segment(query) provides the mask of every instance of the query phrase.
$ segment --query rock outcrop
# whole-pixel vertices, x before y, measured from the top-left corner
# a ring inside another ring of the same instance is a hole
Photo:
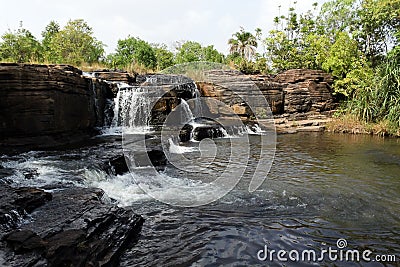
[[[333,99],[331,86],[333,82],[333,79],[331,75],[322,71],[318,70],[292,69],[277,75],[274,80],[282,84],[284,93],[284,113],[290,113],[316,111],[319,112],[335,109],[336,105]]]
[[[68,65],[42,65],[30,64],[0,63],[0,89],[1,93],[0,102],[0,146],[40,147],[41,148],[67,144],[83,140],[92,134],[95,127],[103,123],[103,112],[106,98],[112,96],[110,86],[100,80],[83,77],[80,70]]]
[[[125,71],[114,71],[106,70],[103,70],[99,71],[94,71],[93,74],[94,77],[102,80],[106,80],[110,82],[123,82],[129,84],[135,84],[136,82],[136,74],[132,74]]]
[[[238,115],[244,117],[251,117],[253,114],[246,103],[247,99],[251,99],[251,108],[258,108],[256,98],[259,96],[264,96],[268,103],[273,114],[316,112],[330,111],[336,107],[333,99],[331,86],[333,80],[331,75],[322,71],[316,70],[294,69],[282,73],[275,76],[265,75],[241,75],[235,71],[226,71],[212,72],[206,76],[210,78],[210,81],[198,83],[199,89],[204,97],[216,98],[230,107]],[[212,107],[210,109],[212,113],[222,112]]]
[[[135,215],[132,211],[117,207],[111,203],[100,189],[81,188],[69,188],[49,194],[39,189],[27,188],[20,188],[16,189],[8,186],[1,186],[0,191],[2,198],[0,205],[0,218],[9,218],[11,214],[18,210],[20,214],[20,220],[11,224],[0,219],[0,248],[3,264],[13,266],[114,266],[118,264],[119,257],[123,251],[135,243],[138,237],[143,221],[142,217]]]

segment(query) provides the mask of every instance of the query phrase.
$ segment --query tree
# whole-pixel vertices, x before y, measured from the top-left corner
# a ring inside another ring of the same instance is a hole
[[[42,53],[42,48],[40,44],[32,34],[29,30],[22,28],[22,21],[18,30],[14,31],[9,30],[9,31],[2,35],[2,42],[0,42],[0,59],[3,60],[16,62],[20,63],[27,62],[41,62],[43,58]]]
[[[157,65],[157,60],[156,53],[151,45],[145,41],[140,39],[129,36],[127,38],[122,40],[118,40],[118,45],[116,49],[116,53],[109,55],[108,60],[110,66],[116,68],[126,68],[133,65],[142,66],[146,68],[154,70]]]
[[[213,45],[210,45],[206,47],[203,47],[203,53],[204,61],[206,61],[218,63],[223,63],[224,61],[224,55],[216,50]]]
[[[180,64],[181,63],[200,61],[208,61],[212,62],[221,63],[224,61],[224,56],[214,48],[213,44],[204,48],[200,43],[192,41],[187,41],[182,44],[178,44],[177,49],[176,59],[176,63]]]
[[[371,62],[373,66],[377,66],[384,60],[385,56],[394,42],[396,41],[395,35],[400,28],[400,1],[386,0],[363,0],[358,10],[358,22],[359,30],[355,33],[355,37],[358,41],[362,50]]]
[[[100,61],[104,54],[104,44],[96,39],[93,35],[92,29],[83,19],[79,19],[75,20],[70,20],[67,24],[61,31],[57,31],[57,27],[55,23],[49,25],[45,31],[45,38],[49,41],[48,48],[52,55],[50,58],[55,63],[63,63],[76,65],[80,65],[83,63],[87,63],[91,64]]]
[[[332,38],[331,41],[334,42],[335,36],[339,33],[344,31],[348,32],[352,32],[357,28],[356,24],[357,16],[357,11],[356,0],[331,0],[323,4],[319,16],[318,20],[326,35]]]
[[[152,44],[152,47],[155,53],[157,64],[157,68],[158,70],[162,70],[174,65],[175,64],[174,59],[174,54],[170,51],[168,50],[166,45],[164,44]]]
[[[176,62],[179,64],[189,62],[202,61],[204,60],[203,55],[202,47],[200,43],[192,41],[187,41],[182,44],[178,44],[177,49],[176,58]]]
[[[364,81],[370,80],[372,74],[372,70],[369,65],[365,56],[357,47],[357,41],[351,38],[348,33],[342,32],[338,34],[337,39],[330,49],[329,54],[322,66],[324,70],[331,73],[336,78],[334,86],[336,92],[338,92],[348,97],[352,97],[354,92],[360,89],[360,86],[365,87]]]
[[[281,25],[281,30],[278,29],[270,31],[269,35],[264,41],[266,48],[266,55],[272,64],[272,68],[276,71],[281,71],[289,69],[297,68],[320,69],[326,57],[331,45],[329,38],[323,31],[317,22],[318,20],[311,10],[303,14],[296,14],[294,8],[289,8],[288,17],[283,16],[274,18],[276,25]],[[318,4],[313,4],[315,10]]]
[[[232,54],[236,52],[242,57],[247,60],[250,61],[254,56],[255,55],[257,46],[258,46],[257,41],[255,36],[249,32],[246,32],[241,26],[240,31],[239,31],[233,34],[231,39],[227,40],[230,47],[230,53]]]
[[[56,62],[56,58],[54,57],[55,53],[52,48],[52,41],[55,35],[59,33],[60,29],[60,25],[56,22],[55,21],[51,21],[46,27],[45,29],[41,34],[43,38],[42,41],[42,45],[44,52],[44,57],[46,61],[51,62]]]

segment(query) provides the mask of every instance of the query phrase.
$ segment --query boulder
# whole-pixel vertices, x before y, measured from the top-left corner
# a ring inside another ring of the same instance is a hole
[[[134,214],[132,210],[120,208],[110,203],[104,195],[103,190],[90,188],[70,188],[52,193],[52,198],[48,198],[49,194],[37,189],[23,189],[26,191],[16,193],[15,189],[3,187],[0,192],[5,190],[16,199],[25,199],[22,203],[32,203],[26,211],[31,211],[35,207],[35,212],[29,214],[29,220],[6,231],[0,231],[0,248],[3,252],[3,262],[11,266],[114,266],[118,264],[121,253],[135,243],[138,237],[143,221],[142,217]],[[34,190],[35,199],[42,199],[37,194],[46,196],[45,201],[28,201],[32,198],[23,195],[33,196],[29,190]],[[11,203],[17,203],[14,199]]]

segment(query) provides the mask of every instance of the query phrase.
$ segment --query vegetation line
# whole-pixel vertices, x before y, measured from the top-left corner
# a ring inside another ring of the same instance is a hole
[[[230,47],[230,53],[226,56],[215,49],[213,45],[204,46],[194,41],[176,42],[174,51],[170,51],[165,44],[151,44],[137,37],[130,36],[120,40],[114,53],[106,55],[103,43],[95,38],[91,27],[83,19],[71,20],[62,29],[56,21],[51,21],[44,30],[39,40],[23,27],[22,22],[17,30],[10,30],[1,36],[0,45],[0,62],[62,63],[74,65],[85,69],[98,68],[122,69],[139,73],[159,71],[175,64],[197,61],[208,61],[226,64],[245,73],[255,73],[272,74],[295,68],[322,69],[332,74],[335,79],[333,87],[336,97],[342,101],[337,122],[350,127],[357,121],[359,125],[374,125],[365,130],[385,135],[400,135],[400,0],[332,0],[325,3],[320,7],[315,3],[312,10],[302,13],[296,13],[296,3],[288,10],[287,15],[274,18],[275,28],[264,35],[258,27],[253,33],[241,28],[227,42]],[[264,52],[258,53],[260,46]]]

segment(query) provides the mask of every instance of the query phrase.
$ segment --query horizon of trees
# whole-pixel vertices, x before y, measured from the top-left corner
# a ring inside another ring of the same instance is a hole
[[[194,41],[177,42],[173,51],[169,50],[165,44],[151,44],[137,37],[128,36],[124,39],[120,39],[114,53],[106,55],[103,43],[95,38],[91,27],[83,19],[71,20],[62,29],[56,21],[51,21],[42,32],[40,41],[21,25],[17,30],[10,30],[1,36],[0,45],[0,61],[63,63],[77,66],[98,64],[110,68],[144,72],[161,70],[176,64],[197,61],[208,61],[226,64],[245,73],[260,73],[271,74],[294,68],[323,69],[335,77],[334,92],[347,100],[342,109],[343,113],[351,113],[361,120],[369,122],[387,121],[390,129],[400,134],[400,0],[330,0],[320,7],[315,3],[312,10],[298,14],[295,7],[289,8],[287,14],[274,18],[274,29],[265,34],[258,28],[253,32],[240,28],[227,42],[231,50],[226,56],[215,49],[213,45],[204,46]]]

